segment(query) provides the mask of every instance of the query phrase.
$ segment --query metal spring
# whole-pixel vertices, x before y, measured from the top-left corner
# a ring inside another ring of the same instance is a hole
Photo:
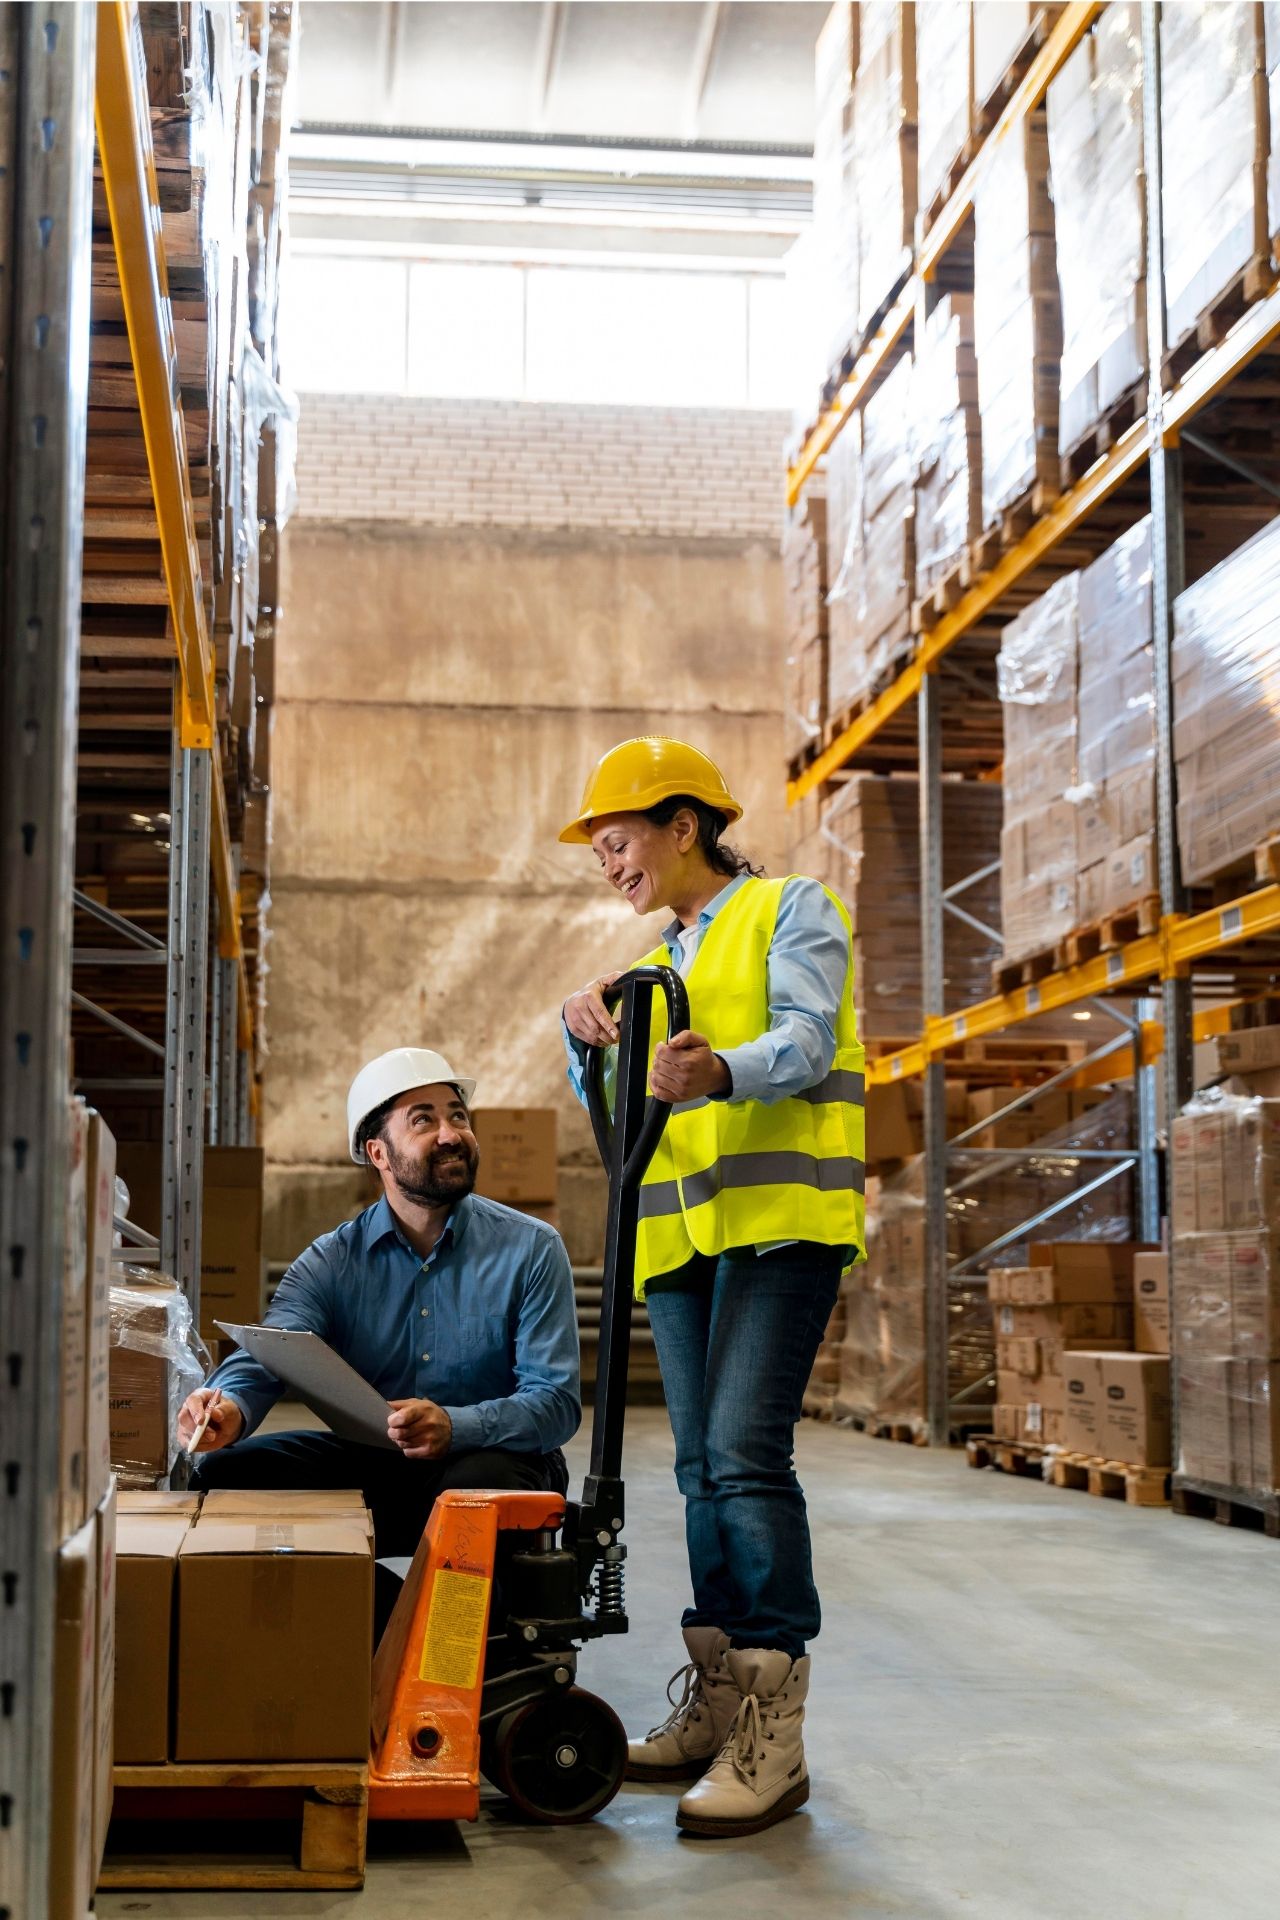
[[[602,1615],[616,1615],[625,1612],[625,1564],[620,1560],[601,1564],[597,1571],[597,1612]]]

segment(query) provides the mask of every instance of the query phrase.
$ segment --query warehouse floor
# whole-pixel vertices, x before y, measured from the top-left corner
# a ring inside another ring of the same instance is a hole
[[[421,1919],[422,1914],[588,1916],[669,1913],[685,1920],[789,1920],[790,1915],[1005,1920],[1220,1920],[1272,1920],[1280,1874],[1280,1717],[1274,1712],[1280,1657],[1280,1542],[966,1468],[963,1458],[893,1445],[805,1422],[798,1451],[813,1516],[827,1627],[815,1649],[809,1752],[815,1787],[808,1810],[754,1840],[721,1844],[677,1839],[671,1820],[677,1788],[626,1789],[593,1825],[556,1831],[509,1824],[487,1811],[475,1827],[371,1831],[369,1877],[364,1894],[111,1894],[97,1901],[102,1920],[142,1914],[153,1920]],[[631,1644],[587,1652],[583,1680],[608,1696],[633,1729],[659,1718],[664,1682],[683,1657],[676,1626],[686,1582],[665,1415],[645,1408],[632,1413],[628,1441]]]

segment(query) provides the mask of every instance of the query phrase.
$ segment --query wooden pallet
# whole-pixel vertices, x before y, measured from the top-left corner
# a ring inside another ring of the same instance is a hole
[[[1078,440],[1060,455],[1060,486],[1065,492],[1084,475],[1145,412],[1146,390],[1145,381],[1123,393]]]
[[[1044,515],[1060,496],[1057,482],[1041,475],[1024,495],[1003,510],[997,520],[970,543],[968,553],[961,565],[961,583],[964,588],[971,586],[994,567],[1002,556],[1020,543],[1035,522]]]
[[[1059,971],[1087,962],[1101,953],[1114,951],[1141,937],[1152,935],[1159,931],[1162,904],[1158,895],[1148,895],[1127,907],[1113,912],[1066,935],[1055,946],[1055,966]]]
[[[966,139],[946,170],[941,183],[931,198],[924,212],[920,233],[926,239],[961,183],[964,175],[976,156],[983,143],[983,136],[975,133]]]
[[[917,1446],[928,1446],[928,1434],[919,1423],[907,1421],[887,1421],[867,1418],[863,1416],[845,1416],[848,1425],[874,1439]]]
[[[1250,1492],[1218,1486],[1205,1482],[1191,1482],[1178,1475],[1173,1488],[1172,1507],[1175,1514],[1210,1519],[1220,1525],[1262,1532],[1269,1538],[1280,1539],[1280,1493]]]
[[[1280,884],[1280,838],[1273,838],[1263,843],[1255,852],[1255,880],[1260,885]]]
[[[365,1876],[368,1788],[367,1765],[316,1763],[242,1765],[178,1764],[115,1767],[113,1812],[99,1884],[101,1888],[247,1890],[286,1889],[350,1889],[362,1887]]]
[[[1034,59],[1044,44],[1053,23],[1047,9],[1041,8],[1031,22],[1024,37],[992,92],[974,114],[975,135],[979,144],[994,127],[1005,107],[1024,79]],[[1052,10],[1055,17],[1060,8]]]
[[[1049,948],[1014,961],[1001,961],[994,964],[992,972],[993,994],[1005,995],[1019,988],[1032,985],[1057,969],[1056,948]]]
[[[912,269],[913,257],[909,249],[904,249],[898,272],[893,278],[885,295],[877,305],[867,324],[852,334],[849,344],[838,354],[820,390],[822,409],[827,408],[834,402],[841,388],[852,374],[859,358],[872,340],[903,290]]]
[[[966,1444],[967,1464],[974,1469],[992,1468],[997,1471],[1024,1477],[1043,1478],[1043,1465],[1046,1449],[1042,1444],[1030,1441],[1008,1442],[991,1435],[982,1434],[971,1437]]]
[[[822,748],[827,747],[870,708],[883,691],[897,679],[910,662],[914,650],[909,636],[904,636],[885,667],[876,677],[873,683],[858,698],[829,717],[822,731]],[[804,757],[814,758],[818,750],[817,743]]]
[[[1162,376],[1166,388],[1180,380],[1200,356],[1216,346],[1249,306],[1269,293],[1276,284],[1276,275],[1267,252],[1253,256],[1201,312],[1192,328],[1167,350],[1162,361]]]
[[[963,596],[965,589],[965,572],[968,555],[961,555],[948,570],[926,593],[913,602],[911,614],[912,632],[926,635],[951,611]]]
[[[1092,1496],[1126,1500],[1127,1504],[1150,1507],[1168,1506],[1170,1498],[1170,1469],[1143,1467],[1072,1452],[1054,1451],[1049,1457],[1045,1477],[1054,1486],[1088,1491]]]

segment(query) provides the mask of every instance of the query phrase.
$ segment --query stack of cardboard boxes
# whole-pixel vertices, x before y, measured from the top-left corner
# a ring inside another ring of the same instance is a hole
[[[1051,84],[1046,101],[1063,329],[1059,434],[1062,451],[1075,448],[1118,401],[1143,379],[1146,368],[1145,253],[1145,178],[1143,170],[1141,8],[1121,2],[1107,6]]]
[[[1180,1469],[1189,1476],[1218,1485],[1270,1491],[1280,1485],[1280,1147],[1280,1100],[1231,1094],[1208,1094],[1194,1101],[1174,1122],[1172,1148],[1173,1308],[1179,1381]]]
[[[75,1100],[69,1114],[69,1174],[61,1328],[62,1378],[59,1448],[59,1523],[62,1542],[56,1562],[49,1909],[51,1920],[84,1920],[96,1883],[110,1810],[114,1672],[116,1495],[111,1473],[108,1420],[108,1289],[114,1208],[115,1142],[102,1117]]]
[[[1001,839],[1001,909],[1005,959],[1012,961],[1051,947],[1078,924],[1076,809],[1064,795],[1075,788],[1077,755],[1078,574],[1067,574],[1005,627],[998,662],[999,689],[1004,711],[1005,755],[1003,775],[1004,817]]]
[[[983,524],[990,527],[1041,483],[1056,493],[1058,478],[1058,412],[1062,325],[1055,256],[1053,204],[1049,192],[1049,155],[1044,110],[1026,116],[991,153],[975,187],[974,326],[981,422]]]
[[[479,1108],[472,1111],[472,1128],[480,1150],[480,1167],[474,1191],[555,1226],[558,1222],[558,1153],[557,1115],[554,1109],[521,1109]]]
[[[858,207],[855,189],[855,159],[853,125],[853,83],[858,61],[860,7],[847,0],[838,0],[829,14],[815,44],[815,86],[813,236],[825,320],[824,349],[829,364],[837,362],[856,338],[858,327]]]
[[[918,203],[926,217],[934,201],[944,194],[952,170],[969,140],[973,115],[973,45],[971,7],[952,0],[916,0],[915,19],[918,110]]]
[[[799,754],[821,737],[827,715],[828,571],[826,503],[821,491],[811,485],[784,521],[782,541],[783,581],[787,644],[786,743],[788,756]]]
[[[1096,1418],[1099,1405],[1142,1400],[1160,1386],[1160,1368],[1146,1365],[1157,1356],[1135,1351],[1136,1262],[1159,1254],[1127,1243],[1060,1242],[1030,1246],[1027,1266],[992,1269],[989,1282],[996,1334],[997,1396],[995,1431],[1000,1439],[1034,1441],[1139,1464],[1167,1464],[1120,1442],[1118,1429],[1109,1447],[1083,1443],[1104,1433]],[[1144,1334],[1151,1334],[1158,1293],[1144,1288]],[[1163,1393],[1168,1398],[1168,1358],[1163,1359]],[[1086,1433],[1085,1418],[1094,1418],[1096,1433]],[[1143,1268],[1140,1282],[1150,1283],[1149,1268]]]
[[[114,1752],[116,1763],[358,1761],[368,1754],[373,1608],[373,1528],[359,1492],[226,1492],[206,1495],[122,1494],[118,1561],[117,1716]]]
[[[259,1147],[205,1147],[203,1160],[202,1223],[199,1335],[216,1355],[223,1340],[216,1321],[250,1325],[260,1320],[264,1305],[264,1269],[262,1239],[265,1152]],[[119,1149],[119,1171],[130,1193],[129,1219],[154,1235],[159,1232],[161,1201],[161,1155],[159,1146],[123,1141]]]
[[[976,0],[972,8],[974,52],[973,58],[975,115],[987,123],[994,117],[994,109],[1003,102],[1008,87],[1010,70],[1016,58],[1047,31],[1062,10],[1061,4],[1036,5],[1033,0]]]
[[[858,206],[859,334],[866,334],[911,265],[917,198],[915,7],[895,0],[860,0],[858,59],[853,101],[854,182]]]
[[[914,489],[916,595],[923,598],[967,556],[970,543],[981,530],[981,445],[973,329],[973,297],[963,293],[946,293],[922,325],[917,324],[913,401],[914,415],[912,464]]]
[[[195,1338],[190,1303],[172,1278],[147,1270],[118,1268],[110,1293],[110,1422],[111,1462],[122,1486],[133,1488],[153,1487],[169,1473],[178,1455],[177,1418],[184,1399],[205,1378],[203,1355]]]
[[[1251,861],[1254,849],[1280,831],[1280,782],[1274,777],[1280,733],[1274,690],[1280,670],[1280,521],[1274,521],[1185,590],[1175,602],[1172,660],[1174,680],[1174,742],[1178,795],[1178,832],[1184,878],[1193,883]]]
[[[910,439],[913,363],[907,354],[898,363],[862,409],[860,438],[848,450],[857,461],[842,495],[843,533],[839,570],[829,589],[828,710],[832,718],[858,703],[888,677],[909,646],[911,605],[915,576],[913,472]]]
[[[1270,254],[1267,206],[1268,110],[1262,8],[1253,4],[1224,6],[1217,0],[1184,0],[1160,12],[1162,163],[1165,292],[1168,340],[1175,347],[1194,330],[1198,318],[1239,273]]]

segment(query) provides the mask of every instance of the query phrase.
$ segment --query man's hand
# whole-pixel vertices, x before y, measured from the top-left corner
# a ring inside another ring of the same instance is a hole
[[[178,1437],[183,1450],[189,1450],[192,1437],[204,1417],[206,1409],[213,1402],[207,1425],[196,1448],[198,1454],[220,1449],[233,1443],[243,1431],[244,1419],[241,1410],[232,1400],[220,1395],[216,1389],[202,1388],[190,1393],[178,1415]]]
[[[686,1030],[656,1048],[650,1074],[650,1084],[653,1094],[662,1101],[674,1104],[714,1094],[723,1094],[732,1091],[732,1076],[725,1062],[713,1051],[705,1036]]]
[[[615,972],[602,976],[571,996],[564,1004],[563,1018],[571,1034],[588,1045],[605,1046],[618,1040],[617,1027],[603,1000],[603,992],[623,976]]]
[[[440,1407],[427,1399],[407,1399],[389,1402],[393,1410],[388,1422],[388,1434],[393,1443],[410,1459],[437,1459],[446,1455],[452,1440],[452,1425],[449,1415]]]

